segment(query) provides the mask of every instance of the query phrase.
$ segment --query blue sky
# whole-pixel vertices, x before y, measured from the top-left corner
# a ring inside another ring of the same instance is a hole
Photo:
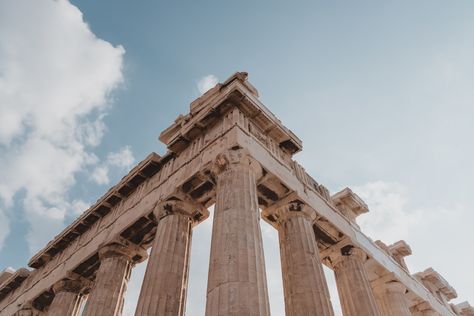
[[[333,193],[349,185],[366,200],[372,212],[360,218],[361,227],[370,237],[391,243],[403,238],[412,246],[413,256],[406,259],[413,273],[433,265],[458,291],[459,300],[474,300],[474,286],[467,274],[474,258],[470,251],[473,195],[474,71],[474,1],[357,1],[304,1],[298,3],[259,1],[220,2],[102,1],[0,0],[0,162],[3,166],[0,176],[0,267],[23,267],[32,255],[127,172],[128,168],[152,151],[163,154],[166,150],[156,137],[181,113],[186,113],[190,102],[200,95],[199,82],[207,76],[223,81],[235,71],[247,71],[266,105],[303,140],[305,150],[296,157],[317,180],[327,185]],[[201,315],[210,227],[208,220],[195,234],[192,268],[196,277],[191,279],[188,315]],[[281,315],[282,294],[275,232],[264,226],[269,281],[275,283],[272,295],[273,315]],[[138,271],[128,298],[128,314],[133,308],[133,295],[138,295]]]

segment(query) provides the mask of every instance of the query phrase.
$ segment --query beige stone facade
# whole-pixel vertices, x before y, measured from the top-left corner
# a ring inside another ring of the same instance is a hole
[[[457,294],[441,275],[431,268],[412,276],[403,258],[413,253],[404,240],[388,246],[380,241],[374,242],[362,232],[356,221],[358,216],[370,210],[364,201],[348,188],[333,195],[312,177],[291,157],[302,149],[302,142],[273,115],[259,100],[257,90],[248,82],[246,73],[236,73],[191,103],[189,113],[178,117],[172,125],[161,133],[160,139],[169,150],[162,156],[152,152],[69,226],[60,233],[28,262],[29,269],[5,270],[0,274],[0,315],[77,315],[82,304],[86,316],[121,315],[130,273],[136,263],[147,259],[147,249],[151,249],[135,315],[185,315],[190,248],[193,228],[208,217],[208,208],[215,204],[205,316],[224,315],[270,315],[270,310],[260,223],[263,219],[278,231],[286,312],[288,316],[320,315],[330,316],[334,314],[323,270],[323,264],[334,270],[344,316],[474,315],[473,309],[467,302],[455,305],[450,302]]]

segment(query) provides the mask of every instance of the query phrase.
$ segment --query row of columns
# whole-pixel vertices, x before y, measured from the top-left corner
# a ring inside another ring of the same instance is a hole
[[[236,315],[265,316],[270,314],[256,183],[261,171],[260,166],[238,149],[216,158],[215,171],[217,186],[207,291],[206,316]],[[172,200],[161,203],[154,211],[158,224],[136,310],[136,316],[167,315],[184,315],[186,298],[192,228],[195,223],[193,213],[205,211],[202,207],[188,201]],[[275,212],[279,236],[286,316],[310,315],[334,316],[321,258],[313,229],[313,213],[301,202],[295,201],[279,208]],[[334,271],[344,316],[411,316],[404,296],[405,288],[398,282],[382,282],[372,288],[364,266],[367,255],[349,243],[327,259]],[[121,316],[125,291],[135,256],[144,257],[143,249],[119,243],[104,246],[99,252],[100,264],[94,285],[89,295],[83,316]],[[49,315],[77,315],[80,303],[84,296],[84,285],[78,280],[64,280],[53,287],[55,297],[49,309]]]

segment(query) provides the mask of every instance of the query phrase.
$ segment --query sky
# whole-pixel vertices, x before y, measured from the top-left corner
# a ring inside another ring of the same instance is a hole
[[[189,112],[189,103],[217,82],[222,81],[236,71],[247,71],[251,82],[260,92],[260,98],[303,142],[303,151],[294,156],[317,181],[324,184],[334,193],[349,186],[366,201],[371,211],[358,219],[363,231],[374,240],[380,239],[388,244],[403,239],[412,247],[413,255],[405,259],[412,274],[433,266],[457,291],[459,296],[454,302],[469,300],[474,304],[474,282],[472,245],[474,156],[474,2],[470,1],[308,1],[218,1],[185,2],[105,0],[98,2],[79,0],[0,0],[0,269],[25,267],[29,258],[119,180],[136,163],[153,151],[163,155],[167,149],[156,138],[177,116]],[[212,221],[208,219],[194,230],[187,315],[203,315]],[[277,233],[263,222],[263,233],[272,315],[284,315]],[[126,298],[125,315],[133,315],[146,262],[135,268]],[[332,273],[326,270],[336,315],[341,315]]]

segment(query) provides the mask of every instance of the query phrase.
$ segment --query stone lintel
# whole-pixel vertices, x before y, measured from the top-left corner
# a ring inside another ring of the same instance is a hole
[[[457,294],[454,288],[436,271],[432,268],[429,268],[424,271],[413,275],[420,280],[433,294],[437,294],[434,292],[438,291],[444,295],[448,301],[457,297]]]
[[[346,188],[341,191],[336,193],[332,196],[332,200],[338,210],[340,210],[351,222],[356,223],[355,221],[358,216],[365,213],[369,212],[368,207],[362,199],[349,188]]]
[[[171,126],[166,129],[160,134],[159,138],[168,148],[172,152],[179,153],[191,143],[193,139],[203,132],[207,126],[218,120],[231,106],[238,106],[246,115],[259,123],[259,126],[265,130],[269,136],[276,140],[280,147],[292,154],[302,150],[302,144],[301,140],[281,123],[258,99],[258,94],[256,90],[252,85],[248,83],[246,73],[241,72],[235,74],[223,83],[211,89],[200,98],[191,103],[190,113],[186,115],[180,115]]]
[[[160,157],[157,153],[152,153],[133,168],[126,176],[122,178],[120,182],[107,191],[100,199],[51,241],[44,248],[31,258],[28,264],[30,267],[38,269],[55,256],[66,248],[78,237],[84,233],[98,221],[102,217],[106,216],[111,210],[115,206],[122,200],[132,193],[139,185],[152,176],[161,169],[161,162],[166,157]]]

